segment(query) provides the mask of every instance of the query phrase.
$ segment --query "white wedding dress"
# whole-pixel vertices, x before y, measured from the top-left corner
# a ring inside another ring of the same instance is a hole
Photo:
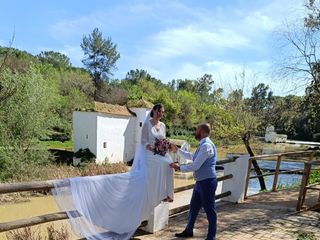
[[[165,156],[157,155],[152,152],[148,150],[147,153],[147,160],[148,182],[148,195],[149,203],[153,203],[157,202],[160,203],[160,201],[169,197],[173,200],[174,189],[173,182],[173,170],[169,166],[173,161],[168,152]],[[166,138],[166,128],[164,123],[160,122],[160,127],[158,130],[152,123],[150,118],[149,121],[146,121],[143,127],[142,132],[141,143],[145,146],[149,144],[154,145],[156,138],[161,139]]]
[[[133,164],[131,171],[126,173],[72,178],[54,182],[55,187],[52,192],[57,204],[61,210],[67,212],[72,229],[80,238],[85,238],[89,240],[113,240],[128,239],[132,236],[143,220],[147,220],[153,209],[167,196],[173,197],[173,173],[168,165],[171,161],[169,157],[162,157],[146,150],[145,145],[146,141],[153,144],[155,137],[165,137],[165,125],[162,126],[160,131],[155,131],[150,121],[150,116],[148,116],[144,124],[149,129],[142,134],[142,144],[137,148]]]

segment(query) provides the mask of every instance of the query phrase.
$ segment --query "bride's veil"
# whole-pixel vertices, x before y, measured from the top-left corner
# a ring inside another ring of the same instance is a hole
[[[146,214],[150,209],[145,209],[146,203],[148,197],[147,188],[147,169],[146,162],[147,154],[145,146],[139,144],[136,151],[131,171],[126,173],[72,178],[61,181],[56,181],[54,184],[53,194],[57,204],[61,210],[67,212],[72,229],[79,237],[94,240],[117,239],[129,239],[134,233],[141,223]],[[150,112],[145,120],[145,124],[150,118]]]

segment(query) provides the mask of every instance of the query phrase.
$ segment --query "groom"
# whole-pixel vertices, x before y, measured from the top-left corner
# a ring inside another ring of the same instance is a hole
[[[196,182],[190,204],[190,208],[188,224],[183,232],[175,235],[177,237],[184,238],[193,237],[193,230],[197,216],[201,208],[203,207],[206,213],[209,224],[208,232],[206,240],[216,240],[216,230],[217,218],[215,200],[215,191],[217,186],[216,173],[215,167],[217,158],[217,151],[215,146],[209,138],[211,131],[210,124],[200,124],[197,128],[195,135],[195,137],[199,142],[199,146],[194,154],[178,149],[176,145],[171,145],[171,151],[176,152],[185,159],[194,160],[191,164],[180,166],[174,163],[169,166],[177,171],[186,172],[194,172],[194,175]]]

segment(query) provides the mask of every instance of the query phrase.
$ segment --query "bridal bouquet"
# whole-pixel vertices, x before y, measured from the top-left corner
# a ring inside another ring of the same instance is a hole
[[[170,147],[170,143],[169,140],[165,139],[166,138],[162,139],[157,139],[156,137],[154,148],[154,154],[159,154],[157,155],[165,156],[167,152],[168,152]]]

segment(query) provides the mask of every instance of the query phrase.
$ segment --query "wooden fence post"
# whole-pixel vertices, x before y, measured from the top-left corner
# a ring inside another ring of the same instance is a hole
[[[311,163],[309,162],[304,162],[304,170],[299,193],[299,197],[298,198],[296,210],[299,211],[301,210],[305,199],[306,191],[307,191],[306,187],[308,184],[309,176],[311,168]]]
[[[275,172],[273,184],[272,191],[275,191],[273,192],[277,191],[278,177],[280,172],[280,168],[282,157],[282,155],[279,155],[277,158],[277,160]]]
[[[245,186],[244,199],[248,198],[247,197],[247,193],[249,184],[251,169],[252,162],[251,157],[248,162],[248,163],[247,173]]]

